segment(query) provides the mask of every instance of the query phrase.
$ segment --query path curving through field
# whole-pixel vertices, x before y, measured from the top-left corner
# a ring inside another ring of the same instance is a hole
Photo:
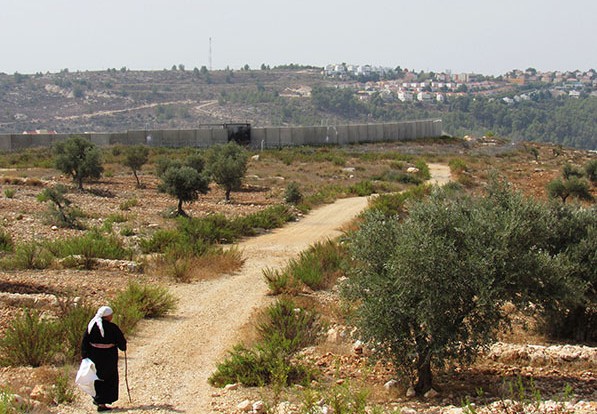
[[[263,268],[282,268],[288,260],[318,241],[336,237],[342,234],[340,228],[355,218],[368,205],[367,197],[341,199],[313,211],[299,221],[287,225],[268,234],[246,240],[238,245],[247,261],[238,273],[213,280],[192,284],[182,284],[173,286],[170,291],[180,300],[175,314],[162,319],[142,322],[135,336],[129,339],[128,372],[132,403],[128,403],[124,375],[124,359],[120,360],[121,383],[120,390],[120,400],[115,404],[119,412],[146,413],[208,413],[212,390],[207,381],[216,365],[237,342],[240,329],[249,321],[253,312],[268,303],[267,288],[262,275]],[[449,180],[449,170],[446,166],[434,164],[429,167],[437,183],[442,184]],[[93,407],[88,398],[83,398],[71,409],[92,411]]]

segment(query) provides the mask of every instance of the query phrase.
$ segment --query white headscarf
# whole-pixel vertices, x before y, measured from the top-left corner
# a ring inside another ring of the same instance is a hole
[[[100,331],[101,336],[104,337],[104,331],[103,327],[102,318],[113,314],[113,310],[107,306],[101,306],[98,310],[94,318],[89,322],[87,331],[90,333],[94,325],[97,325]]]

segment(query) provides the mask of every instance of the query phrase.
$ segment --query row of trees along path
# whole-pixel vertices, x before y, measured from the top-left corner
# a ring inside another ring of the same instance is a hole
[[[143,321],[134,337],[129,338],[128,374],[132,403],[127,400],[124,378],[124,360],[120,360],[121,381],[120,386],[120,400],[115,404],[124,410],[139,413],[174,413],[178,412],[199,413],[210,412],[211,394],[215,391],[206,381],[215,369],[217,363],[225,357],[228,350],[239,341],[243,326],[250,324],[252,316],[272,299],[267,296],[268,290],[261,271],[266,268],[281,269],[292,258],[316,242],[341,236],[341,226],[348,223],[367,207],[367,197],[341,199],[313,211],[298,222],[289,224],[268,234],[246,240],[238,245],[246,261],[238,273],[194,284],[183,284],[172,286],[171,291],[179,300],[178,309],[171,315],[160,320]],[[432,183],[443,184],[449,180],[450,172],[447,166],[431,164]],[[93,410],[90,399],[82,398],[72,409],[79,413],[81,409]]]

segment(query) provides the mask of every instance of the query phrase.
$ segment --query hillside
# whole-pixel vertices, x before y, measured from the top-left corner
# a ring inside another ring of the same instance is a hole
[[[309,125],[397,121],[436,117],[443,118],[446,133],[457,136],[493,134],[514,140],[545,142],[586,149],[597,149],[597,121],[594,115],[597,105],[597,97],[587,93],[572,96],[540,83],[521,86],[495,80],[496,87],[489,91],[471,87],[469,91],[446,94],[445,100],[402,101],[397,90],[400,80],[389,82],[325,77],[319,69],[223,70],[218,71],[173,69],[158,71],[131,71],[125,68],[91,72],[72,72],[0,75],[0,133],[20,133],[24,131],[47,130],[62,133],[109,132],[142,129],[172,129],[193,128],[200,124],[236,122],[248,122],[255,126],[284,125]]]

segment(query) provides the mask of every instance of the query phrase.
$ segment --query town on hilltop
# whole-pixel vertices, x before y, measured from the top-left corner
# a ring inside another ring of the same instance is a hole
[[[542,72],[530,67],[524,71],[516,69],[498,77],[472,73],[453,73],[449,70],[440,73],[408,70],[400,67],[392,68],[369,65],[355,65],[343,63],[326,65],[322,72],[325,77],[348,81],[355,81],[365,84],[357,93],[362,100],[366,100],[376,93],[389,100],[395,99],[405,102],[419,101],[428,103],[434,101],[443,102],[449,97],[462,95],[468,93],[478,93],[486,95],[501,93],[511,90],[515,86],[538,86],[542,89],[547,88],[553,97],[565,95],[572,97],[580,97],[582,93],[597,97],[597,72],[594,68],[584,72],[578,70],[572,71],[550,71]],[[504,102],[511,104],[517,101],[531,99],[531,92],[509,97],[503,97]]]

